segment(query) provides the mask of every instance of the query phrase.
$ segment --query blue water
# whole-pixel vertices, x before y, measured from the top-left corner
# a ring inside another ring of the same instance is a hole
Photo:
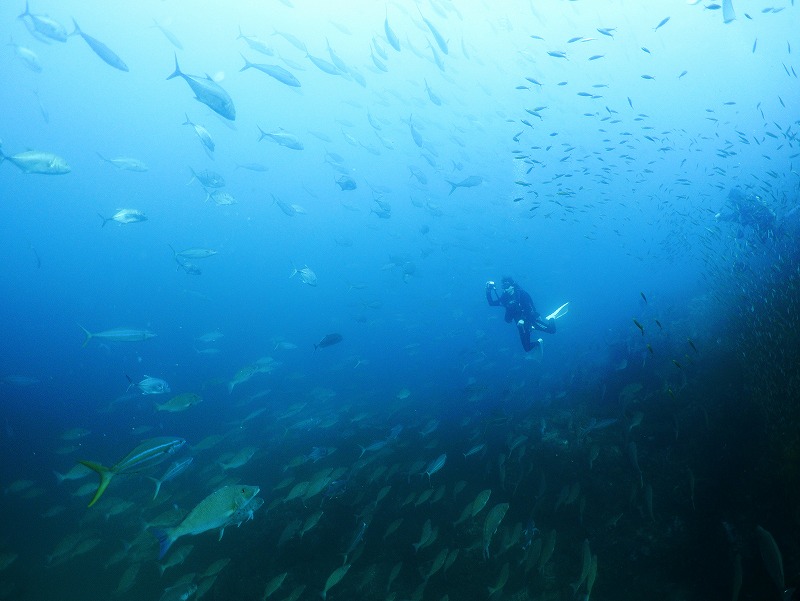
[[[581,572],[581,544],[588,539],[599,566],[592,599],[730,597],[736,556],[743,558],[743,598],[780,598],[758,543],[756,525],[770,532],[783,554],[786,587],[798,583],[797,488],[798,217],[798,10],[793,1],[734,3],[736,19],[726,24],[716,4],[651,2],[323,2],[272,0],[264,3],[104,2],[37,2],[29,8],[72,29],[71,18],[125,61],[130,72],[112,69],[77,35],[65,43],[32,34],[21,3],[0,6],[0,21],[13,42],[0,51],[3,162],[0,166],[0,382],[1,455],[0,599],[108,598],[129,565],[141,565],[122,598],[158,598],[184,575],[209,598],[260,597],[272,576],[289,574],[273,599],[317,597],[364,520],[369,524],[345,578],[328,592],[329,598],[485,598],[507,562],[510,577],[494,599],[568,599]],[[183,563],[159,577],[156,542],[143,526],[173,505],[177,521],[208,494],[228,483],[259,485],[266,505],[240,526],[180,540],[195,547]],[[111,466],[148,437],[185,437],[180,457],[195,456],[191,470],[162,486],[158,504],[151,500],[152,483],[168,466],[115,479],[97,506],[73,494],[87,479],[57,485],[52,471],[65,473],[80,459]],[[542,334],[542,351],[523,352],[515,327],[485,301],[484,284],[512,274],[544,316],[569,301],[555,334]],[[184,74],[213,77],[236,104],[236,121],[226,121],[201,102],[173,71],[176,55]],[[722,218],[734,188],[768,207],[776,219],[765,240],[747,223]],[[341,496],[283,502],[291,487],[325,468],[340,470],[348,484]],[[539,571],[519,535],[529,522],[559,535],[551,560]],[[25,173],[11,162],[28,149],[61,156],[72,169],[62,176]],[[79,324],[94,332],[123,327],[153,331],[155,338],[136,342],[85,340]],[[191,172],[219,172],[236,204],[217,207]],[[485,560],[481,533],[487,510],[502,501],[510,504]],[[190,260],[202,273],[192,276],[175,261],[171,247],[216,249],[214,257]],[[294,88],[244,65],[241,54],[254,63],[281,65],[302,83]],[[155,404],[194,391],[204,402],[177,414],[155,411]],[[285,525],[321,509],[319,525],[278,545]],[[487,508],[464,525],[452,525],[479,490],[493,490]],[[100,542],[84,553],[47,562],[68,536]],[[270,356],[275,367],[227,390],[237,370]],[[151,397],[129,388],[149,375],[168,381],[172,393]],[[217,461],[249,445],[258,449],[247,465],[223,473]],[[348,68],[331,76],[277,32],[294,35],[316,57]],[[458,548],[454,564],[419,588],[440,550]],[[259,130],[292,133],[305,147],[298,151],[259,137]],[[144,212],[144,222],[100,225],[122,207]],[[146,173],[117,169],[97,155],[143,160]],[[382,450],[359,458],[360,447],[385,438],[397,424],[404,430]],[[232,560],[203,591],[199,574],[220,557]],[[207,154],[185,117],[209,130],[217,149]],[[427,518],[440,530],[429,547],[413,552]],[[429,483],[421,471],[442,452],[449,459]],[[444,487],[440,500],[403,503],[429,487]],[[337,449],[318,462],[292,463],[316,447]],[[567,507],[556,508],[560,491],[577,483],[581,491]],[[210,434],[226,437],[209,451],[191,449]],[[268,46],[272,56],[253,51],[238,30]],[[315,287],[290,274],[302,266],[315,272]],[[617,419],[609,427],[578,435],[592,420]],[[340,344],[313,349],[330,332],[342,335]],[[400,39],[399,53],[386,40],[385,20]],[[155,20],[181,41],[179,50],[153,24]],[[195,340],[216,329],[224,335],[212,344]],[[62,439],[74,427],[89,431],[75,442]],[[119,501],[133,502],[116,516],[103,517]],[[127,556],[104,568],[124,540]],[[344,191],[335,181],[345,173],[357,188]],[[461,454],[482,441],[486,449],[467,460]],[[398,561],[401,573],[387,590],[388,574]],[[303,211],[289,217],[273,198]],[[37,55],[40,74],[19,56]],[[387,526],[401,517],[401,528],[384,539]],[[653,490],[653,516],[649,516],[645,484]],[[629,456],[635,443],[642,480]],[[479,184],[450,189],[470,177]]]

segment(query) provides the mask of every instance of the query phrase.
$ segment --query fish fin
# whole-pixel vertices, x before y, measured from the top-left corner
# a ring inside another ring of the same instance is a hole
[[[218,541],[221,540],[224,534],[225,527],[223,527],[220,529]]]
[[[161,480],[157,479],[153,477],[147,477],[150,479],[155,483],[155,489],[153,499],[154,501],[157,497],[162,483]]]
[[[93,462],[81,460],[80,463],[98,473],[100,480],[97,490],[93,498],[90,502],[87,507],[93,506],[99,499],[105,491],[109,484],[115,473],[108,468],[105,467],[100,464]]]
[[[245,64],[240,70],[240,72],[252,67],[253,67],[253,65],[244,55],[240,53],[245,62]],[[240,31],[241,33],[241,28]]]
[[[26,4],[24,12],[17,17],[19,18],[23,18],[26,16],[30,16],[31,14],[29,8],[29,4],[28,0],[26,0]]]
[[[170,75],[166,78],[168,80],[176,77],[180,77],[184,75],[183,74],[180,69],[177,57],[177,53],[174,54],[175,58],[175,71]]]
[[[159,546],[159,560],[163,558],[173,543],[172,533],[164,529],[156,528],[150,528],[149,531],[158,540]]]
[[[84,343],[83,341],[82,347],[85,347],[93,336],[92,333],[85,328],[79,324],[77,324],[83,331],[86,337]]]

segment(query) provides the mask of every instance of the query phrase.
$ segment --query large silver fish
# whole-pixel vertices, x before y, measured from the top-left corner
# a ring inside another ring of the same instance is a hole
[[[30,12],[28,0],[26,3],[25,11],[17,17],[23,19],[30,32],[36,37],[41,40],[47,42],[47,39],[63,42],[66,42],[68,35],[65,27],[53,19],[46,15],[34,14]],[[30,19],[30,22],[24,19],[27,17]]]
[[[180,69],[176,54],[175,56],[175,70],[171,75],[167,77],[167,80],[177,77],[183,78],[195,94],[195,98],[223,117],[232,121],[236,118],[235,108],[232,99],[222,87],[209,77],[202,78],[185,74]]]
[[[64,159],[54,154],[34,150],[22,152],[11,156],[4,154],[0,149],[0,164],[6,160],[12,163],[25,173],[52,175],[56,175],[69,173],[71,169]]]
[[[80,328],[84,331],[86,338],[82,346],[86,346],[89,341],[94,338],[118,342],[129,342],[146,340],[157,336],[152,331],[127,328],[116,328],[100,332],[92,333],[78,323]]]

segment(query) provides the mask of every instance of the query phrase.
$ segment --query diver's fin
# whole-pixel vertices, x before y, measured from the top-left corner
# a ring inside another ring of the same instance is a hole
[[[557,319],[563,316],[568,313],[568,306],[569,302],[563,304],[557,309],[552,313],[546,317],[546,320]]]
[[[540,363],[543,359],[543,338],[537,339],[537,344],[535,348],[535,353],[533,359]]]

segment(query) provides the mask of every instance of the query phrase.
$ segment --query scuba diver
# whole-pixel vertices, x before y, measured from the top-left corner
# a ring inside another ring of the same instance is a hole
[[[516,322],[523,348],[527,352],[540,346],[542,342],[541,338],[531,342],[531,333],[534,329],[552,334],[556,332],[555,319],[566,312],[561,313],[565,305],[544,320],[542,320],[533,303],[530,295],[525,291],[508,275],[501,280],[502,294],[498,294],[495,283],[491,281],[486,282],[486,298],[489,306],[502,306],[506,309],[504,318],[506,323]]]
[[[743,228],[739,233],[739,237],[744,236],[744,229],[749,228],[753,231],[762,243],[774,236],[777,225],[777,217],[775,211],[759,196],[752,193],[744,193],[740,188],[734,188],[729,192],[727,206],[714,216],[718,220],[736,223]]]

